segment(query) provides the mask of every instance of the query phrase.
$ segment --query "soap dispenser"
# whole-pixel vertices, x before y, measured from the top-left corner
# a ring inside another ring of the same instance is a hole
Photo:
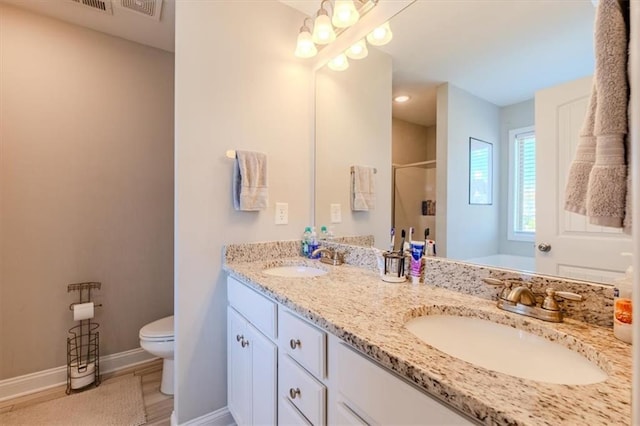
[[[614,336],[619,339],[627,343],[632,343],[632,300],[633,278],[633,269],[630,265],[626,271],[624,277],[614,282]],[[631,253],[622,253],[623,256],[631,256]]]

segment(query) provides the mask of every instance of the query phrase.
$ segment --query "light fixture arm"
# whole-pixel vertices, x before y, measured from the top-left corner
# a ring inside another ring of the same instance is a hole
[[[325,15],[330,16],[327,10],[325,10],[324,6],[325,4],[329,4],[330,7],[331,5],[331,16],[333,13],[333,5],[330,0],[322,0],[319,10],[317,12],[316,16]]]
[[[302,27],[301,27],[299,32],[303,32],[305,31],[311,33],[311,30],[309,25],[307,25],[307,20],[311,21],[311,27],[313,24],[313,20],[309,17],[305,17]]]

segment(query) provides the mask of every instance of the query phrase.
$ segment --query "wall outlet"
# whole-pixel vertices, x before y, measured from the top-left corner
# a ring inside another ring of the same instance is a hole
[[[331,223],[341,223],[342,219],[341,218],[341,205],[339,204],[330,204],[330,211]]]
[[[275,202],[275,224],[278,225],[284,224],[288,224],[288,203]]]

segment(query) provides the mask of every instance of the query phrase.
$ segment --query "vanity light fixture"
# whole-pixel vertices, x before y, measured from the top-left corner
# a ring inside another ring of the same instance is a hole
[[[393,100],[398,103],[403,103],[408,101],[412,98],[410,96],[406,95],[401,95],[394,97]]]
[[[390,28],[389,21],[378,27],[368,34],[366,38],[369,43],[374,46],[382,46],[388,43],[392,40],[393,35]]]
[[[333,25],[337,28],[346,28],[351,26],[356,23],[360,19],[360,15],[355,6],[352,0],[335,0],[332,21]]]
[[[368,56],[368,52],[367,45],[365,40],[361,38],[361,40],[357,42],[348,49],[345,53],[348,58],[355,59],[362,59]]]
[[[349,66],[349,63],[347,58],[345,54],[343,53],[342,53],[330,60],[327,65],[331,70],[336,71],[342,71],[346,70]]]
[[[307,26],[306,21],[312,19],[308,18],[305,18],[297,39],[297,43],[295,52],[295,56],[301,58],[309,58],[315,56],[317,53],[317,49],[312,39],[311,32],[310,28]]]
[[[320,8],[317,12],[313,30],[312,39],[314,43],[321,45],[327,44],[332,42],[336,39],[336,35],[327,11],[323,8],[326,3],[331,4],[329,0],[322,0]]]

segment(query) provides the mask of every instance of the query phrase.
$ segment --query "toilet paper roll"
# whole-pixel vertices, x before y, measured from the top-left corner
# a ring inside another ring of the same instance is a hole
[[[94,318],[94,302],[89,302],[91,303],[87,303],[75,304],[73,306],[73,317],[74,321],[77,321]]]

